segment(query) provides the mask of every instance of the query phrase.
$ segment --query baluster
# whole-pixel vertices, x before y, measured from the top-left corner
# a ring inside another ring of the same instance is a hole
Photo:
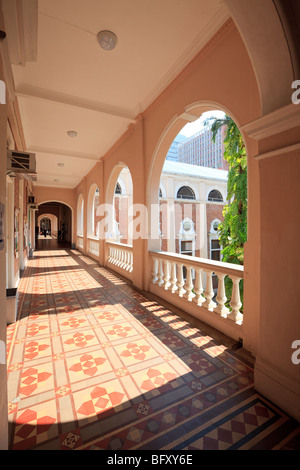
[[[164,263],[164,278],[163,276],[164,284],[164,289],[167,290],[171,285],[169,281],[170,279],[169,261],[167,260],[165,260]]]
[[[163,263],[162,259],[159,259],[158,268],[158,284],[160,287],[164,284],[163,275]]]
[[[130,250],[130,272],[132,272],[133,268],[133,254]]]
[[[195,296],[195,295],[192,291],[194,286],[193,285],[192,278],[192,274],[191,273],[192,269],[191,265],[186,267],[187,271],[187,275],[186,280],[184,287],[184,288],[186,291],[184,295],[185,299],[186,297],[188,301],[191,301]]]
[[[226,317],[229,312],[229,310],[225,305],[227,298],[225,294],[225,284],[224,280],[225,278],[225,274],[220,273],[216,273],[218,277],[218,291],[216,299],[217,303],[217,305],[215,309],[214,308],[214,312],[224,317]]]
[[[178,294],[181,298],[184,295],[185,291],[184,287],[183,289],[184,284],[183,271],[183,265],[184,264],[180,263],[178,265],[178,279],[177,284],[178,290]]]
[[[212,282],[212,277],[213,271],[207,271],[205,270],[207,276],[206,281],[206,286],[204,294],[206,299],[204,303],[203,302],[203,307],[207,308],[208,310],[212,310],[216,307],[216,303],[212,301],[212,299],[214,296],[214,294]]]
[[[154,285],[157,281],[158,279],[157,275],[158,273],[158,259],[154,257],[153,258],[153,263],[152,278],[152,282]]]
[[[122,263],[121,265],[122,269],[126,270],[126,260],[127,254],[126,249],[122,249]]]
[[[121,253],[120,268],[125,269],[125,257],[126,253],[124,249],[122,247],[121,249]]]
[[[240,278],[234,277],[232,276],[231,278],[233,282],[232,297],[230,302],[230,306],[232,309],[230,313],[228,314],[228,318],[236,322],[242,320],[243,316],[243,315],[239,310],[242,305],[241,301],[240,300],[240,295],[239,286]]]
[[[201,306],[205,301],[205,299],[202,295],[203,291],[202,278],[202,269],[196,267],[195,269],[196,273],[195,286],[194,288],[195,296],[193,299],[193,300],[196,304]]]
[[[171,263],[171,275],[170,282],[171,286],[170,289],[172,293],[175,293],[178,288],[176,282],[177,284],[176,269],[176,263],[177,262],[173,261]]]
[[[130,251],[128,250],[126,250],[126,255],[125,262],[126,260],[125,268],[128,272],[130,269]]]

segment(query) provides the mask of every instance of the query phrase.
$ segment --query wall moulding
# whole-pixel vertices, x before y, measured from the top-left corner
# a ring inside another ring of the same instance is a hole
[[[297,144],[274,150],[260,154],[254,157],[257,160],[262,160],[268,158],[274,157],[292,152],[299,151],[300,149],[300,143],[298,144]]]
[[[299,396],[300,396],[300,381],[289,375],[271,364],[263,358],[257,355],[255,363],[254,375],[255,379],[255,387],[258,392],[270,399],[278,406],[284,409],[293,417],[300,422]]]
[[[291,129],[295,127],[300,126],[300,104],[298,105],[292,103],[275,111],[261,117],[243,126],[242,126],[241,130],[250,137],[256,140],[261,140]]]

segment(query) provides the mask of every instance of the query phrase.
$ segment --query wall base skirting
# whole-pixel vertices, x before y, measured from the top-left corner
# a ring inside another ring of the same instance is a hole
[[[254,385],[256,390],[296,420],[300,422],[300,381],[286,374],[261,358],[257,356],[254,369]]]

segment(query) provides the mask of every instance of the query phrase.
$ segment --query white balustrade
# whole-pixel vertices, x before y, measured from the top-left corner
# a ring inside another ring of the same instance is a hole
[[[205,301],[205,299],[202,295],[203,291],[202,276],[202,269],[198,267],[196,267],[195,270],[195,283],[194,288],[195,296],[193,299],[193,300],[196,304],[201,306]]]
[[[212,312],[224,318],[232,320],[233,322],[241,324],[244,316],[240,310],[242,305],[240,298],[240,282],[243,277],[243,266],[173,253],[165,252],[150,252],[152,259],[152,283],[166,291],[180,297],[184,300],[205,308],[207,311]],[[231,298],[227,300],[225,290],[225,278],[227,275],[232,281],[233,285]],[[215,275],[218,281],[218,288],[216,293],[213,288],[213,275]],[[229,301],[230,309],[224,305]],[[186,271],[186,277],[184,280],[184,266]]]
[[[133,257],[132,246],[128,245],[122,244],[115,242],[106,241],[107,255],[107,263],[112,269],[116,268],[121,272],[127,277],[133,270]]]
[[[98,257],[99,255],[99,240],[97,239],[88,238],[88,252],[93,255]]]
[[[206,300],[204,301],[203,306],[209,310],[213,310],[216,306],[216,303],[212,301],[212,300],[214,296],[214,292],[213,288],[212,279],[213,271],[209,270],[205,270],[206,276],[206,286],[204,294]]]
[[[83,237],[77,235],[77,247],[82,250],[83,250],[84,246],[84,242]]]
[[[186,269],[187,269],[187,273],[185,285],[184,287],[186,292],[185,291],[184,297],[188,299],[187,300],[191,301],[195,295],[192,291],[194,286],[193,287],[192,274],[192,268],[191,266],[187,266]]]
[[[239,309],[241,308],[242,304],[240,300],[239,281],[241,280],[237,277],[232,276],[234,277],[231,277],[233,283],[232,296],[230,303],[230,307],[232,308],[231,312],[228,315],[229,318],[236,322],[241,320],[242,319],[242,315]]]

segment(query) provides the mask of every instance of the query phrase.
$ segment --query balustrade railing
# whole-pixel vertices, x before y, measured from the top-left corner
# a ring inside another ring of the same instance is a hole
[[[88,253],[97,257],[99,257],[99,240],[97,239],[92,238],[88,238]]]
[[[83,250],[84,248],[84,241],[83,237],[77,235],[77,245],[78,249]]]
[[[130,278],[133,270],[133,255],[132,246],[115,242],[106,241],[107,256],[107,262],[113,270],[115,267],[118,272],[122,272],[123,275]]]
[[[243,266],[172,253],[166,252],[150,252],[153,264],[152,277],[152,284],[159,286],[162,290],[167,291],[186,300],[217,314],[224,318],[228,318],[236,323],[242,324],[243,316],[241,309],[242,305],[240,297],[240,282],[243,277]],[[232,281],[232,287],[231,298],[227,300],[225,286],[225,278],[227,275]],[[217,293],[213,288],[213,275],[217,276],[218,284]],[[184,278],[184,266],[186,275]],[[229,307],[225,306],[229,301]]]

